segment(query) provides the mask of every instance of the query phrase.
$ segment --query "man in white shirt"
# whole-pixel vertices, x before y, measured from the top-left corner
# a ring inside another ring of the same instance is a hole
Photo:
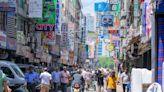
[[[43,74],[42,72],[40,76],[41,82],[41,91],[39,92],[49,92],[49,91],[50,87],[49,89],[52,78],[51,74],[49,73],[48,72],[47,68],[44,68]]]
[[[125,92],[126,88],[127,90],[127,92],[129,92],[129,89],[127,87],[130,82],[129,74],[128,73],[128,69],[125,69],[123,73],[121,75],[123,87],[123,92]]]

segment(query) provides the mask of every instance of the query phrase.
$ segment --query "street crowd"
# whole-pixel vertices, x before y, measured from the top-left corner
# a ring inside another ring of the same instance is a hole
[[[27,82],[27,88],[29,92],[59,92],[57,91],[64,92],[74,92],[70,89],[69,91],[68,88],[73,86],[77,81],[79,83],[81,88],[80,92],[88,92],[91,88],[95,91],[93,92],[116,92],[118,83],[119,84],[122,84],[123,92],[130,92],[130,78],[128,72],[128,71],[126,68],[123,72],[122,71],[118,77],[113,70],[99,69],[94,70],[88,69],[82,69],[82,68],[75,70],[78,71],[73,74],[70,73],[65,66],[60,69],[57,68],[55,69],[51,72],[48,71],[48,68],[44,68],[42,72],[40,74],[34,71],[33,67],[30,67],[28,68],[26,73],[25,74],[25,78]],[[6,87],[8,86],[3,87],[8,89],[10,89]],[[4,92],[8,92],[10,91],[6,91]]]

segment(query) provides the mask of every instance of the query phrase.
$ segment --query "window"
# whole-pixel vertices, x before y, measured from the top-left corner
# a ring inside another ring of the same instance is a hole
[[[10,78],[14,78],[14,76],[11,70],[7,67],[1,67],[1,69],[6,76]]]
[[[20,77],[24,78],[24,74],[23,73],[18,66],[14,65],[11,65],[16,74]]]

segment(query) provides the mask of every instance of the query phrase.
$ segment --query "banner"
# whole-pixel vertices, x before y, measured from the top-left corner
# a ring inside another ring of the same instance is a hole
[[[15,12],[16,10],[16,0],[0,0],[0,11],[10,11]]]
[[[109,3],[101,2],[99,3],[95,3],[94,8],[96,12],[106,12],[110,10]]]
[[[16,39],[7,37],[7,49],[12,50],[16,50],[17,46]]]
[[[35,27],[35,31],[55,31],[56,16],[56,0],[47,0],[43,2],[43,11],[42,18],[35,19],[36,26]]]
[[[43,2],[42,1],[44,0],[29,0],[29,17],[32,18],[42,18],[42,12]]]
[[[110,27],[108,26],[113,27],[114,20],[114,16],[112,15],[102,15],[101,22],[101,26],[106,27]]]
[[[7,37],[5,33],[1,31],[0,32],[0,48],[1,48],[5,49],[6,47]]]

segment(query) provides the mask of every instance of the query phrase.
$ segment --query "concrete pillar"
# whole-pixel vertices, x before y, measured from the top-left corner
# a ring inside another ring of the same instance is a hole
[[[152,31],[151,44],[151,69],[153,74],[152,77],[152,81],[155,82],[156,78],[156,73],[157,59],[157,31],[155,27],[156,26],[155,21],[155,12],[151,18],[152,26]]]

